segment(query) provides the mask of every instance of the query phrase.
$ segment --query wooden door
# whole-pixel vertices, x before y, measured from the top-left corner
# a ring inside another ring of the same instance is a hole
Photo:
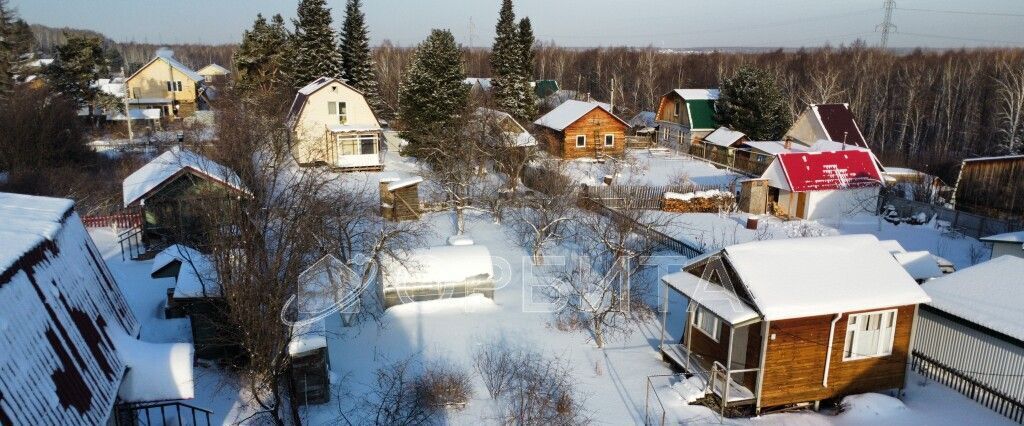
[[[798,195],[797,204],[797,209],[796,216],[799,218],[806,218],[807,198],[808,193],[804,192],[797,193],[797,197]]]

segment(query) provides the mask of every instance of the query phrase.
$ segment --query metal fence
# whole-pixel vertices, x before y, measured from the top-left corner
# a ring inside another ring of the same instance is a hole
[[[926,356],[915,350],[912,354],[911,368],[923,376],[932,379],[957,391],[984,406],[1019,423],[1024,423],[1024,404],[968,376],[957,370]]]
[[[1024,222],[1003,220],[960,211],[926,203],[899,198],[885,199],[885,203],[893,205],[902,216],[909,217],[920,213],[924,213],[941,221],[948,222],[952,229],[970,237],[979,238],[1009,232],[1024,230]]]

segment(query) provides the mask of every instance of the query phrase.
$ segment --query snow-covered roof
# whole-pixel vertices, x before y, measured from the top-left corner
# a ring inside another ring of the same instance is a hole
[[[642,111],[635,115],[628,123],[633,127],[654,127],[656,124],[656,113],[651,111]]]
[[[156,61],[163,61],[170,65],[173,68],[186,75],[187,77],[195,82],[201,82],[205,80],[203,76],[180,62],[173,57],[173,52],[166,50],[158,50],[155,57],[149,62],[134,73],[128,78],[129,80],[141,71]]]
[[[667,285],[680,292],[707,309],[728,323],[733,325],[740,324],[759,318],[759,314],[747,304],[739,299],[735,294],[719,285],[703,279],[686,271],[683,271],[666,275],[661,280]]]
[[[54,61],[54,59],[50,58],[45,58],[41,59],[37,59],[28,63],[27,66],[30,67],[43,67],[51,65]]]
[[[193,250],[187,257],[183,256],[181,260],[182,264],[179,270],[173,295],[174,299],[207,298],[221,296],[218,278],[215,266],[210,258]]]
[[[982,157],[966,159],[965,158],[962,163],[995,161],[1014,160],[1024,159],[1024,155],[1010,155],[1006,156],[998,156]]]
[[[492,79],[490,78],[469,77],[464,80],[465,84],[470,86],[479,85],[481,89],[485,90],[490,90],[492,86]]]
[[[884,249],[892,254],[902,253],[906,253],[906,250],[899,241],[895,240],[882,240],[878,242]]]
[[[686,100],[717,100],[720,94],[720,90],[716,89],[674,89],[673,92]]]
[[[385,259],[382,265],[385,287],[409,287],[442,283],[457,283],[472,279],[492,279],[494,274],[490,252],[485,246],[475,245],[464,245],[460,246],[440,246],[417,249],[407,253],[404,264],[394,259]]]
[[[162,113],[160,109],[154,108],[149,109],[129,109],[129,115],[132,120],[159,120]],[[105,119],[112,121],[123,121],[127,119],[124,113],[120,112],[116,112],[114,115],[107,114]]]
[[[140,327],[114,278],[75,211],[71,200],[13,194],[0,193],[0,290],[0,371],[4,372],[0,384],[0,424],[105,424],[116,399],[126,365],[118,350],[109,344],[111,334],[117,331],[137,336]]]
[[[233,171],[197,153],[175,146],[170,149],[131,174],[123,182],[123,206],[128,206],[140,200],[144,205],[144,198],[153,190],[185,170],[189,170],[211,179],[233,189],[244,192],[240,179]]]
[[[191,259],[199,259],[205,256],[199,251],[185,245],[178,244],[174,244],[161,251],[153,258],[153,262],[150,273],[153,274],[166,267],[174,262],[187,262]]]
[[[746,136],[744,133],[730,129],[726,127],[720,127],[704,137],[705,141],[711,144],[724,147],[730,147],[737,142]]]
[[[730,246],[724,249],[726,257],[759,310],[767,320],[789,319],[926,303],[929,299],[916,282],[873,235],[844,235],[836,236],[759,241]]]
[[[328,77],[323,76],[316,79],[298,90],[298,93],[302,95],[308,96],[314,93],[320,89],[332,83],[339,83],[346,84],[341,80],[336,78]]]
[[[588,102],[573,100],[568,100],[557,107],[534,122],[534,124],[562,132],[566,128],[597,108],[603,109],[625,125],[630,125],[612,113],[610,105],[598,102]]]
[[[787,152],[791,152],[791,148],[786,148],[786,143],[782,141],[748,141],[743,144],[768,154],[775,155]]]
[[[215,63],[210,64],[205,66],[198,71],[199,74],[204,76],[208,75],[213,76],[222,75],[226,75],[230,73],[228,69]]]
[[[930,306],[974,323],[1020,340],[1024,340],[1024,325],[1021,308],[1024,304],[1024,259],[1012,256],[1002,256],[988,261],[924,283],[922,287],[932,300]]]
[[[153,343],[140,341],[120,331],[111,337],[119,355],[128,369],[124,377],[118,393],[119,398],[126,402],[151,402],[173,400],[190,399],[194,398],[194,387],[193,364],[194,346],[189,343]]]
[[[925,280],[940,277],[944,275],[940,269],[936,258],[927,251],[893,253],[894,257],[915,280]]]
[[[994,235],[981,238],[980,241],[988,242],[1009,243],[1013,243],[1024,244],[1024,231],[1019,231],[1015,232],[1012,232]]]
[[[518,131],[505,131],[505,137],[515,141],[515,146],[522,147],[536,146],[538,144],[536,139],[510,114],[506,112],[482,107],[478,107],[474,114],[479,117],[489,117],[504,123],[509,123],[515,127]]]
[[[423,178],[419,176],[414,176],[408,178],[402,179],[389,183],[387,189],[389,191],[394,191],[403,188],[421,183],[423,180]]]

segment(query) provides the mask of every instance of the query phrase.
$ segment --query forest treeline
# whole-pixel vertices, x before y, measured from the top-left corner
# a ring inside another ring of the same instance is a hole
[[[1021,152],[1024,135],[1024,49],[999,49],[922,50],[894,53],[856,43],[848,46],[766,52],[731,52],[685,53],[661,52],[654,48],[605,47],[580,49],[545,44],[537,45],[534,69],[536,79],[556,79],[563,89],[575,90],[602,101],[614,100],[618,111],[627,118],[636,112],[654,110],[661,95],[675,88],[714,88],[743,65],[752,65],[769,70],[786,97],[794,118],[810,103],[840,102],[849,103],[870,146],[885,164],[916,168],[952,180],[961,158]],[[388,117],[397,111],[403,74],[412,61],[414,47],[399,46],[386,41],[373,49],[381,99]],[[189,44],[169,46],[181,61],[195,68],[213,62],[230,68],[237,44],[211,45]],[[148,61],[162,44],[114,43],[129,72]],[[489,48],[463,49],[468,76],[491,77]],[[36,25],[32,28],[43,52],[60,42],[59,30]]]

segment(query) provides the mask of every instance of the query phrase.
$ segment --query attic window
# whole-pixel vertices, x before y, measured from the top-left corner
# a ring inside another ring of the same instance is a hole
[[[674,103],[674,116],[679,116],[681,112],[681,103],[677,101],[677,102]]]
[[[328,102],[328,115],[337,116],[339,124],[346,124],[347,120],[347,106],[345,102]]]
[[[892,354],[897,310],[886,310],[850,315],[848,319],[843,360],[848,361],[869,358],[887,356]]]

